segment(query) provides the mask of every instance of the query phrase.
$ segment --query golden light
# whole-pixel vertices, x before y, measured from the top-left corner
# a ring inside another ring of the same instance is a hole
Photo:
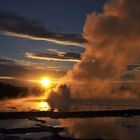
[[[40,102],[39,105],[40,111],[46,111],[50,109],[50,107],[48,103],[46,102]]]
[[[47,78],[45,77],[40,80],[40,84],[45,87],[49,87],[51,83],[51,81]]]

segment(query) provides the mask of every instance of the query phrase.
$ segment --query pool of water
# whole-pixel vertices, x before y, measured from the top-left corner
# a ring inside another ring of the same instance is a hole
[[[13,129],[23,128],[25,132],[27,127],[28,128],[39,128],[43,129],[52,126],[50,127],[57,128],[64,128],[64,130],[60,132],[56,133],[55,131],[36,132],[32,132],[28,133],[29,132],[14,134],[6,134],[0,133],[0,139],[27,139],[44,139],[51,138],[49,139],[60,138],[58,139],[66,138],[73,139],[71,138],[80,139],[90,139],[111,140],[139,140],[140,138],[140,117],[136,116],[134,117],[114,117],[92,118],[79,118],[57,119],[52,119],[47,117],[35,118],[19,119],[9,120],[0,120],[0,128]],[[77,102],[76,100],[72,102],[72,103],[67,111],[86,111],[103,110],[126,109],[133,109],[140,108],[140,104],[139,100],[103,100],[85,101],[81,101]],[[3,112],[16,111],[14,112],[23,111],[47,111],[51,109],[48,103],[41,99],[30,98],[26,98],[26,99],[5,100],[0,102],[0,111]]]

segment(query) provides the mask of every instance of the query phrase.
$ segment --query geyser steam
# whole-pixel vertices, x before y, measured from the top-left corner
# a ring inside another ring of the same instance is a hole
[[[65,85],[60,85],[57,90],[57,92],[53,91],[50,92],[49,96],[47,101],[49,102],[51,108],[54,109],[56,108],[60,111],[64,111],[69,109],[70,105],[70,92],[69,88]]]
[[[104,5],[103,13],[98,14],[94,12],[88,15],[86,22],[84,26],[84,30],[83,37],[87,40],[86,49],[82,55],[81,62],[76,64],[73,69],[68,72],[63,81],[68,81],[65,83],[71,87],[72,95],[77,96],[81,95],[83,98],[87,97],[91,98],[92,97],[120,97],[118,96],[125,97],[132,95],[130,94],[134,94],[136,88],[138,94],[138,88],[140,84],[138,81],[133,84],[129,84],[129,88],[125,90],[120,90],[123,83],[121,77],[123,75],[126,73],[126,69],[128,64],[136,64],[140,63],[139,59],[140,57],[140,27],[139,29],[140,21],[139,15],[140,13],[140,0],[112,0]]]
[[[139,89],[140,85],[138,76],[133,80],[138,80],[133,83],[128,81],[126,82],[122,81],[121,77],[126,73],[127,69],[126,69],[128,64],[140,64],[140,26],[140,0],[113,0],[106,3],[103,8],[103,13],[98,13],[94,12],[88,15],[86,22],[84,26],[84,30],[83,37],[87,40],[85,52],[81,55],[81,62],[77,63],[71,70],[69,70],[63,79],[63,83],[64,83],[70,88],[71,92],[71,96],[74,98],[104,98],[108,97],[115,98],[130,97],[138,95],[140,90]],[[138,71],[137,74],[140,74]],[[123,88],[127,85],[127,87]]]

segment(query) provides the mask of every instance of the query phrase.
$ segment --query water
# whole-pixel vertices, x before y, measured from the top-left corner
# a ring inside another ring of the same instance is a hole
[[[52,119],[47,117],[37,118],[18,119],[12,120],[0,120],[0,128],[7,128],[11,129],[16,128],[27,128],[34,127],[38,128],[39,127],[41,128],[51,126],[55,128],[64,128],[64,131],[58,132],[57,137],[82,139],[92,139],[115,140],[139,140],[140,138],[140,117],[136,116],[137,117],[121,117],[115,118],[115,117],[93,118],[80,118],[58,119]],[[73,101],[72,105],[70,106],[69,111],[86,111],[103,110],[126,109],[133,109],[140,108],[140,104],[139,100],[95,100],[94,102],[92,101]],[[29,99],[21,99],[11,100],[1,101],[0,104],[0,110],[1,112],[12,111],[39,111],[50,110],[50,105],[41,99],[31,99],[27,98]],[[11,134],[3,135],[5,134],[0,134],[0,139],[2,139],[9,136],[9,138],[16,136],[15,139],[24,139],[28,138],[33,139],[53,138],[56,137],[56,133],[52,131],[50,132],[27,133],[21,134]]]

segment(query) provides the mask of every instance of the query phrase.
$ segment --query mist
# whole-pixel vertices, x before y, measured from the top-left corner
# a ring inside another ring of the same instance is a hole
[[[71,103],[70,90],[66,85],[62,85],[60,86],[55,90],[57,91],[53,90],[49,93],[49,95],[47,101],[49,102],[50,106],[52,109],[56,109],[60,111],[64,111],[69,110]]]
[[[83,29],[83,36],[87,42],[83,45],[85,45],[85,52],[81,56],[81,61],[75,64],[73,68],[68,71],[66,75],[62,78],[61,83],[67,85],[68,90],[70,94],[68,97],[78,99],[101,99],[105,98],[107,99],[111,98],[115,99],[126,98],[126,99],[131,98],[135,98],[139,96],[140,90],[140,84],[139,80],[140,80],[139,76],[139,72],[137,72],[135,78],[131,80],[123,79],[122,78],[127,72],[127,66],[131,64],[139,64],[140,44],[139,37],[140,39],[140,27],[139,29],[140,21],[139,15],[140,11],[140,0],[131,1],[133,0],[113,0],[106,2],[103,8],[103,13],[97,13],[95,12],[88,14]],[[58,90],[48,98],[52,102],[53,99],[58,102],[57,105],[61,104],[63,106],[68,100],[62,99],[59,90],[59,84],[58,86]],[[66,93],[62,91],[61,93]]]
[[[81,62],[77,63],[71,70],[69,70],[63,80],[63,82],[67,84],[70,87],[72,96],[80,98],[79,95],[82,98],[111,98],[109,97],[116,98],[125,98],[139,95],[139,85],[140,85],[138,76],[134,79],[134,83],[124,80],[122,80],[122,76],[127,72],[127,65],[132,64],[139,64],[140,44],[139,38],[140,36],[140,31],[139,27],[140,21],[139,15],[140,11],[140,0],[131,1],[133,0],[113,0],[106,3],[103,8],[103,13],[96,13],[94,12],[88,15],[83,29],[83,37],[87,40],[85,52],[83,53],[81,58]],[[125,86],[128,88],[122,88]]]

